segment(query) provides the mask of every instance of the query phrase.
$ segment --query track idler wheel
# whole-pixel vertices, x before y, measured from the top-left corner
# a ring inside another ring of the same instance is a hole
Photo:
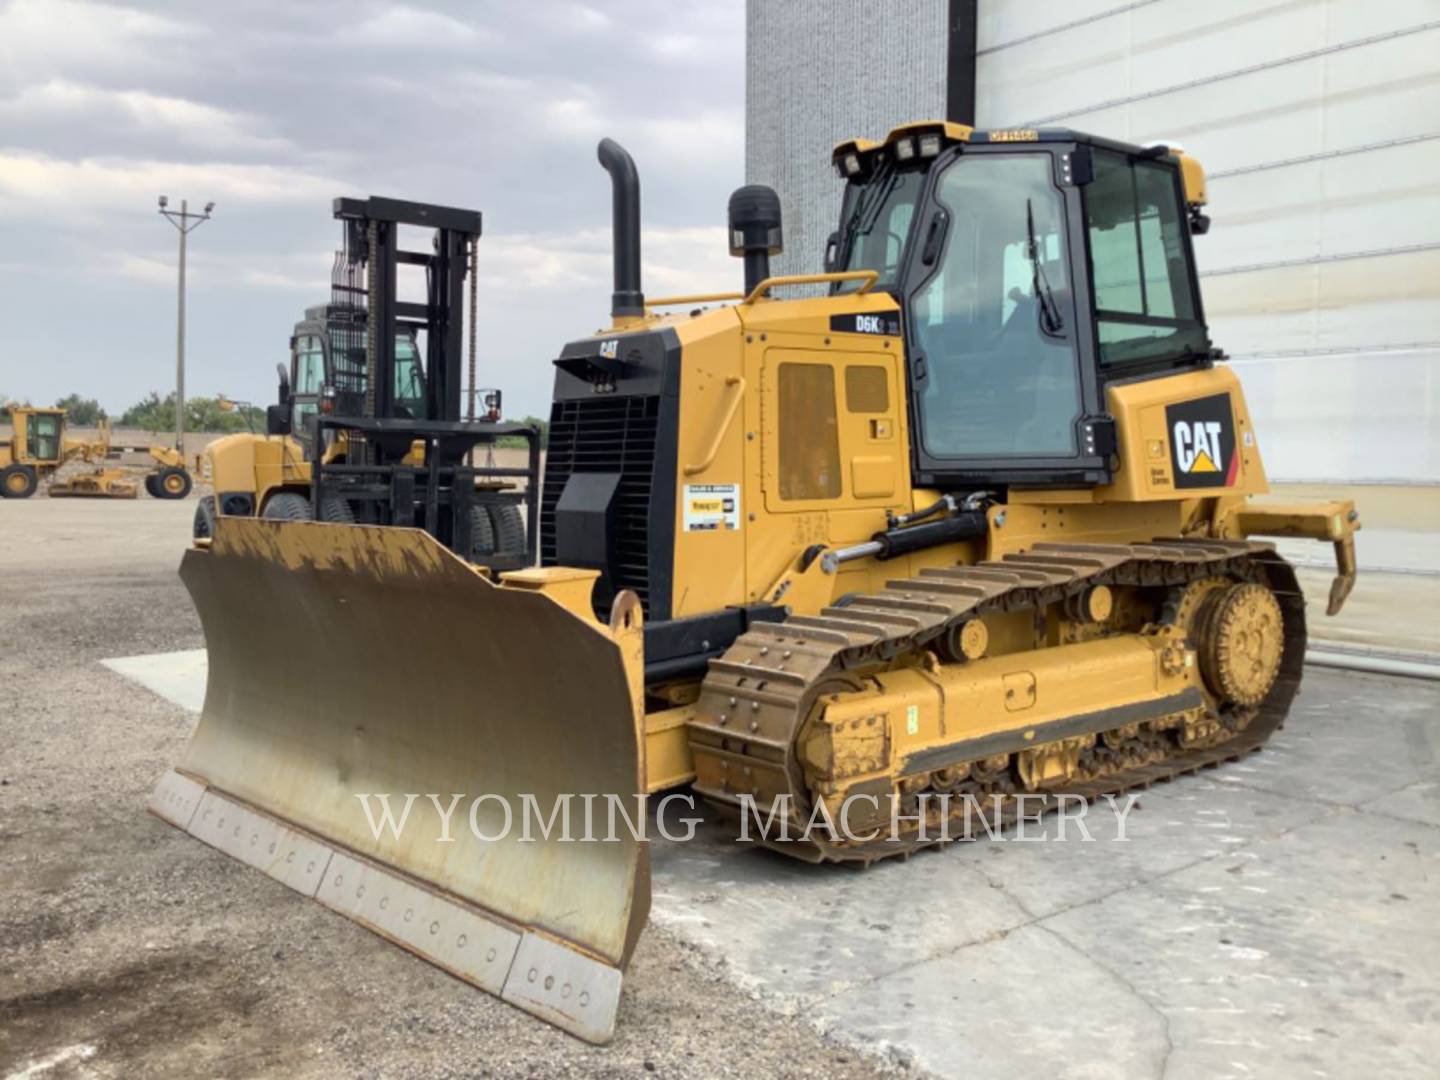
[[[1284,651],[1284,621],[1278,601],[1271,590],[1260,584],[1242,583],[1214,589],[1206,595],[1196,616],[1194,633],[1203,679],[1221,701],[1247,706],[1258,705],[1270,693],[1278,676]]]

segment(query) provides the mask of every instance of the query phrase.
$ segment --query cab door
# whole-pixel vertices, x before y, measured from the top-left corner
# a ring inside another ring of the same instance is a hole
[[[308,441],[311,430],[311,420],[316,414],[324,380],[325,367],[323,341],[317,332],[297,333],[292,339],[292,431],[296,438]]]
[[[908,495],[907,465],[899,415],[902,404],[895,357],[887,353],[779,348],[766,351],[762,375],[762,484],[765,508],[769,514],[806,515],[830,543],[866,538],[883,522],[883,510],[901,505]]]
[[[38,463],[53,463],[58,461],[61,455],[62,431],[62,422],[60,414],[48,413],[34,413],[30,415],[27,436],[27,450],[31,459]]]

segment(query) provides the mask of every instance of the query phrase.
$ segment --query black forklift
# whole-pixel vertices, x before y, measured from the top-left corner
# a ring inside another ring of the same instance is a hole
[[[480,212],[377,197],[335,199],[334,215],[343,225],[343,243],[334,260],[331,303],[309,307],[291,339],[291,368],[281,365],[279,402],[267,409],[267,432],[273,436],[291,436],[303,445],[310,476],[309,505],[323,521],[422,528],[457,553],[500,571],[535,565],[542,433],[535,426],[501,421],[501,391],[475,388],[475,248],[482,229]],[[463,307],[467,273],[470,277],[469,402],[462,419]],[[414,267],[423,277],[423,300],[400,300],[402,267]],[[496,464],[494,450],[501,443],[523,443],[528,452],[525,466]],[[401,228],[426,230],[429,250],[401,247]]]

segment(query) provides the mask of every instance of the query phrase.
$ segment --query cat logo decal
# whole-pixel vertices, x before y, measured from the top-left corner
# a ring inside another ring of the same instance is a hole
[[[1233,413],[1229,394],[1221,394],[1170,405],[1166,407],[1166,422],[1176,489],[1233,486],[1237,478],[1239,460],[1236,448]]]

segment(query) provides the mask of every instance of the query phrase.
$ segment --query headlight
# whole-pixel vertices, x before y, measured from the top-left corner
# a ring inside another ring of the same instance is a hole
[[[856,176],[860,171],[860,162],[857,154],[852,153],[845,155],[844,162],[844,168],[848,176]]]
[[[895,145],[895,153],[898,160],[903,161],[908,161],[914,158],[915,154],[915,144],[913,140],[909,138],[905,138],[898,141]]]
[[[919,152],[922,157],[937,157],[941,148],[941,137],[937,132],[920,136],[919,142]]]

